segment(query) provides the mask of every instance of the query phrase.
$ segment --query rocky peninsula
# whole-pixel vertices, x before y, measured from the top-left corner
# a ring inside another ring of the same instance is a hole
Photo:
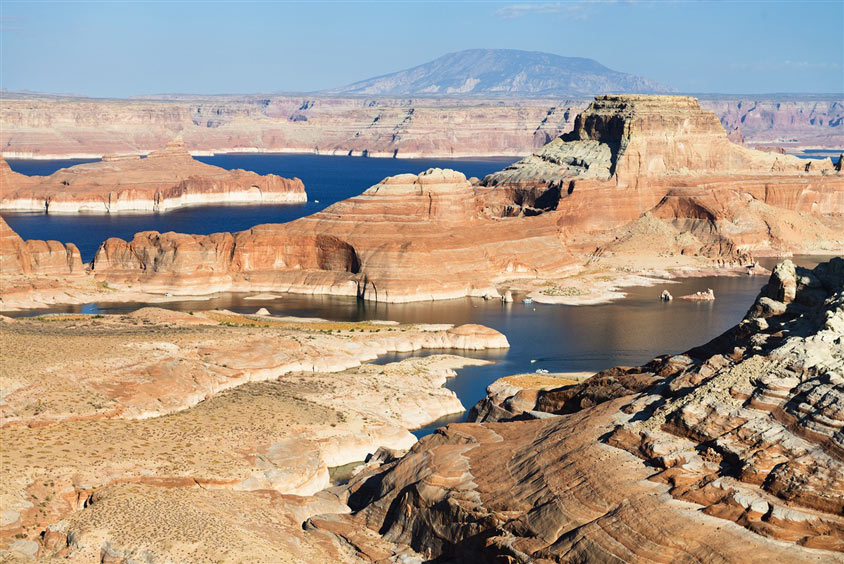
[[[76,213],[163,212],[184,206],[205,204],[292,203],[307,201],[304,185],[298,178],[289,179],[270,174],[263,176],[243,170],[227,170],[200,162],[192,158],[182,140],[178,139],[167,144],[165,150],[153,152],[143,158],[139,155],[105,156],[101,162],[82,164],[62,169],[47,177],[30,177],[14,172],[4,160],[0,157],[0,181],[3,189],[0,198],[0,211],[39,211],[49,213]]]
[[[418,550],[428,562],[564,562],[617,561],[643,563],[671,561],[720,562],[844,562],[844,459],[842,455],[844,332],[844,260],[837,258],[810,271],[785,262],[777,267],[742,322],[713,341],[679,355],[664,355],[641,367],[617,367],[597,374],[581,383],[568,382],[548,390],[547,382],[510,381],[472,410],[476,423],[452,424],[421,440],[405,456],[359,474],[340,493],[353,511],[349,515],[312,516],[309,525],[351,539],[364,539],[357,529],[368,528],[396,545]]]
[[[154,563],[180,555],[193,561],[222,550],[217,542],[188,547],[211,533],[199,532],[204,526],[225,529],[228,517],[247,529],[265,520],[257,515],[266,510],[276,516],[261,525],[291,538],[277,544],[262,542],[246,552],[265,562],[285,561],[291,553],[316,562],[329,561],[334,553],[345,554],[339,542],[323,557],[309,547],[299,524],[312,512],[344,511],[337,500],[305,498],[329,486],[329,468],[360,461],[380,447],[407,449],[416,441],[409,430],[464,409],[454,393],[441,387],[457,367],[487,362],[443,354],[382,365],[362,364],[388,351],[412,351],[425,348],[477,350],[510,346],[499,332],[478,325],[402,325],[386,322],[337,323],[314,319],[240,315],[225,311],[182,313],[147,307],[125,315],[54,315],[25,319],[0,318],[0,346],[4,352],[0,436],[3,443],[0,528],[0,557],[70,555],[77,561],[131,561],[148,547]],[[173,522],[172,533],[186,534],[184,547],[143,546],[142,536],[155,544],[160,514],[145,504],[169,498],[168,520],[184,509],[182,527]],[[110,527],[110,519],[128,517],[137,510],[136,523],[121,530],[136,540],[112,538],[103,545],[95,540]],[[193,505],[195,494],[210,496],[204,511]],[[83,508],[100,506],[90,522]],[[122,492],[107,503],[107,491]]]
[[[592,303],[617,295],[617,285],[641,283],[644,276],[668,277],[696,272],[745,273],[757,256],[791,254],[840,254],[844,248],[844,178],[840,162],[802,160],[792,156],[751,150],[732,143],[716,117],[688,96],[600,96],[575,121],[574,129],[516,164],[480,180],[468,180],[458,172],[437,169],[387,178],[359,196],[340,202],[316,214],[285,224],[260,225],[246,231],[203,236],[172,233],[140,232],[130,242],[112,238],[101,244],[86,275],[91,282],[110,289],[110,299],[137,299],[138,294],[208,295],[217,292],[287,292],[354,296],[373,301],[401,302],[473,296],[499,298],[509,290],[528,294],[533,300],[560,303]],[[56,298],[38,291],[37,277],[29,276],[23,285],[36,286],[32,292],[4,291],[4,307],[30,307]],[[72,290],[64,300],[87,300],[91,295]],[[10,279],[7,288],[22,287]]]

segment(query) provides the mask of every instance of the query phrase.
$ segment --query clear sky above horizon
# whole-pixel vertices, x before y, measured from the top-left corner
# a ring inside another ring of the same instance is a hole
[[[0,0],[0,88],[111,97],[161,93],[232,93],[305,92],[334,87],[424,63],[446,53],[469,48],[512,48],[591,58],[615,70],[645,76],[683,92],[705,93],[844,92],[844,0],[791,2],[751,1],[675,1],[463,2],[55,2]]]

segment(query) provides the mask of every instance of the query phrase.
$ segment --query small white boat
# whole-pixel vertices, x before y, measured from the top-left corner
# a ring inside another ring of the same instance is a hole
[[[546,369],[538,369],[534,372],[537,374],[547,374],[550,372]]]
[[[527,297],[522,300],[523,305],[524,304],[531,304],[533,303],[533,299],[529,297]]]

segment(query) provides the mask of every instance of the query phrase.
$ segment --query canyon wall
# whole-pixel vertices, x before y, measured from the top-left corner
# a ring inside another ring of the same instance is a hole
[[[14,172],[0,156],[0,179],[3,187],[0,196],[0,210],[27,211],[39,211],[51,213],[67,213],[88,212],[113,213],[129,211],[162,212],[183,206],[220,203],[293,203],[307,201],[303,183],[298,178],[288,179],[271,174],[264,176],[242,170],[227,170],[202,163],[193,159],[180,139],[167,144],[164,150],[152,152],[144,158],[139,155],[105,156],[101,162],[82,164],[60,170],[47,177],[29,177]]]
[[[574,117],[588,105],[589,99],[548,99],[370,98],[313,96],[170,97],[159,99],[108,100],[6,93],[0,115],[0,145],[5,158],[91,157],[117,153],[143,153],[158,149],[175,136],[182,135],[189,150],[195,154],[222,152],[297,152],[411,157],[442,156],[525,155],[572,128]],[[765,144],[795,148],[806,147],[841,149],[844,136],[844,101],[834,96],[807,96],[740,98],[714,97],[700,101],[703,107],[714,111],[733,139],[743,139],[748,145]]]
[[[169,233],[141,232],[129,242],[113,238],[103,243],[92,262],[95,276],[116,287],[129,285],[155,291],[206,293],[216,291],[283,291],[358,296],[373,300],[397,302],[498,294],[494,281],[504,278],[561,274],[575,262],[558,241],[553,217],[540,217],[520,222],[499,222],[482,215],[472,186],[461,173],[434,168],[419,175],[407,174],[390,177],[356,197],[338,203],[314,215],[285,224],[260,225],[246,231],[203,236]]]
[[[63,244],[57,241],[24,240],[8,226],[6,222],[0,216],[0,271],[4,276],[17,275],[31,276],[65,274],[80,274],[84,270],[79,249],[72,243]]]
[[[844,249],[844,173],[829,160],[808,161],[789,155],[751,150],[731,143],[716,117],[688,97],[644,96],[602,96],[576,117],[574,131],[557,138],[530,156],[480,181],[469,181],[459,172],[437,169],[387,178],[358,196],[337,203],[316,214],[289,223],[259,225],[243,232],[200,235],[141,231],[129,241],[113,238],[102,243],[91,264],[91,275],[99,284],[138,299],[137,293],[204,295],[219,292],[286,292],[353,296],[374,301],[401,302],[472,296],[498,298],[513,290],[536,294],[566,278],[591,273],[596,277],[579,284],[586,295],[601,277],[613,280],[635,273],[669,276],[674,271],[753,267],[754,257],[787,254],[841,254]],[[5,292],[5,303],[26,307],[45,302],[27,297],[31,282],[25,279],[16,298]],[[153,157],[133,162],[155,162]]]
[[[515,280],[560,278],[577,271],[586,262],[604,261],[605,267],[628,268],[620,263],[665,256],[682,257],[699,266],[702,260],[720,264],[751,265],[753,254],[840,252],[844,245],[844,176],[829,160],[808,162],[792,156],[754,151],[731,143],[713,113],[701,109],[694,98],[655,96],[610,96],[597,98],[575,121],[575,129],[529,157],[472,185],[461,173],[438,169],[388,178],[357,197],[342,201],[312,216],[286,224],[257,226],[241,233],[203,236],[141,232],[129,242],[111,238],[102,245],[92,262],[95,276],[111,285],[165,292],[261,291],[272,290],[350,295],[381,301],[410,301],[467,296],[497,296]]]

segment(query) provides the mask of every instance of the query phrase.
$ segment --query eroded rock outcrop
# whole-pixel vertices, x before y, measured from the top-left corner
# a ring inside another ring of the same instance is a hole
[[[676,265],[749,265],[753,254],[835,252],[844,248],[844,177],[830,165],[814,169],[796,157],[753,151],[730,143],[715,115],[700,108],[695,98],[656,96],[602,96],[576,118],[574,131],[550,143],[536,154],[484,179],[481,186],[471,185],[460,173],[433,169],[419,175],[399,175],[385,180],[356,197],[339,203],[315,215],[284,225],[263,225],[241,233],[205,236],[141,233],[132,241],[108,240],[94,259],[94,275],[114,286],[130,284],[153,291],[279,290],[354,295],[378,301],[406,301],[467,296],[499,296],[499,285],[509,280],[563,277],[589,264],[627,270],[652,258],[674,257]]]
[[[229,171],[194,160],[180,139],[168,144],[164,150],[150,153],[145,159],[137,155],[107,156],[100,162],[83,164],[60,170],[47,177],[28,177],[12,172],[7,163],[0,158],[0,179],[3,185],[0,197],[0,210],[32,210],[53,213],[144,211],[161,212],[188,205],[219,203],[290,203],[307,201],[304,186],[299,179],[288,179],[273,175],[262,176],[249,171],[237,170]]]
[[[503,216],[557,213],[559,226],[569,245],[607,257],[647,250],[743,260],[751,253],[836,251],[844,248],[844,180],[829,160],[808,162],[792,156],[756,151],[731,143],[714,113],[701,109],[696,99],[687,97],[648,96],[600,96],[576,118],[573,131],[549,143],[539,151],[500,172],[489,175],[480,182],[491,189],[487,200],[493,210]]]
[[[580,383],[549,390],[537,387],[532,396],[490,395],[493,405],[477,406],[473,413],[497,422],[453,424],[420,441],[407,456],[356,477],[346,491],[353,515],[312,517],[314,526],[342,534],[350,527],[365,526],[440,561],[510,562],[659,561],[745,562],[749,561],[844,562],[844,449],[842,445],[844,390],[844,260],[837,258],[810,271],[786,262],[779,266],[743,321],[725,334],[682,355],[660,357],[642,367],[609,369]]]
[[[560,274],[574,262],[559,243],[552,218],[542,217],[516,223],[497,222],[483,215],[471,184],[457,171],[431,169],[419,175],[405,174],[388,178],[360,195],[336,204],[312,216],[286,224],[261,225],[244,232],[199,236],[151,232],[138,233],[131,242],[111,238],[100,247],[92,263],[95,276],[111,285],[132,285],[154,291],[189,291],[197,293],[226,290],[283,291],[358,296],[374,300],[396,302],[498,294],[495,282],[505,278]]]
[[[669,276],[685,270],[744,273],[756,255],[841,253],[844,247],[844,176],[829,163],[817,165],[786,155],[754,151],[732,144],[713,113],[701,109],[694,98],[657,96],[602,96],[576,118],[576,129],[520,162],[473,184],[455,171],[436,169],[388,178],[357,196],[336,204],[312,216],[286,224],[259,225],[247,231],[200,236],[142,231],[130,241],[111,239],[102,244],[93,261],[93,278],[112,289],[112,300],[144,293],[199,295],[222,291],[279,291],[357,296],[369,300],[399,302],[474,296],[496,298],[518,289],[539,301],[593,303],[620,295],[605,279],[641,282],[630,274]],[[5,302],[21,308],[55,300],[54,294],[30,294],[19,297],[2,296]],[[74,290],[61,299],[84,299]],[[583,283],[562,279],[590,275]]]
[[[410,351],[426,348],[480,349],[508,347],[507,339],[498,331],[475,325],[402,325],[386,322],[338,323],[324,320],[241,315],[224,311],[186,313],[144,307],[127,315],[55,315],[0,323],[0,346],[5,354],[0,379],[0,441],[2,445],[0,493],[0,559],[33,548],[43,556],[69,556],[71,561],[88,562],[103,550],[103,561],[128,562],[143,554],[148,562],[205,562],[209,559],[228,561],[359,561],[353,550],[323,535],[302,534],[301,522],[314,513],[349,511],[336,497],[310,497],[330,485],[329,468],[360,461],[380,447],[408,449],[416,440],[409,430],[465,409],[453,392],[442,387],[458,367],[487,362],[442,354],[381,365],[362,363],[388,351]],[[232,541],[233,536],[272,538],[247,549],[248,542]],[[221,535],[221,543],[207,542],[211,533]],[[313,542],[328,551],[320,560]]]
[[[22,275],[26,276],[80,274],[83,270],[80,253],[77,247],[71,243],[64,244],[57,241],[24,240],[8,226],[4,219],[0,216],[0,272],[3,276]]]

